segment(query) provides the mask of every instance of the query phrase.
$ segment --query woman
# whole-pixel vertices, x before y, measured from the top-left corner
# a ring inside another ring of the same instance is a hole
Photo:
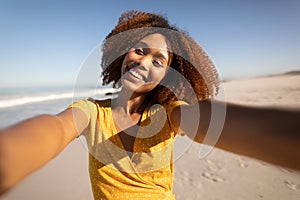
[[[43,115],[25,121],[1,131],[0,137],[0,154],[1,192],[10,188],[24,177],[40,167],[59,153],[73,140],[80,135],[85,136],[90,152],[89,165],[91,182],[95,199],[140,199],[175,199],[172,190],[174,172],[173,167],[173,145],[176,135],[183,133],[197,142],[210,144],[229,151],[249,156],[279,165],[296,169],[300,169],[300,161],[298,153],[300,149],[298,145],[300,128],[298,124],[300,117],[300,112],[265,108],[245,107],[213,100],[213,96],[218,92],[219,85],[217,73],[213,64],[200,46],[185,33],[170,25],[164,17],[155,14],[136,11],[130,11],[122,14],[117,25],[106,38],[103,44],[103,56],[102,60],[103,74],[103,84],[112,84],[117,87],[122,86],[120,93],[116,99],[99,100],[89,99],[76,102],[63,112],[55,116]],[[224,125],[218,141],[206,139],[206,134],[210,126],[213,106],[218,110],[227,109]],[[200,110],[201,120],[199,118],[198,110]]]

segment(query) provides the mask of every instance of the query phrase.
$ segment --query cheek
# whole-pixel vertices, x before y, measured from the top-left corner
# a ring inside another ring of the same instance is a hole
[[[166,74],[166,70],[164,69],[160,70],[157,70],[151,73],[152,80],[155,82],[159,82],[164,78]]]
[[[124,74],[126,64],[128,61],[128,56],[126,55],[128,55],[127,53],[123,60],[121,68],[121,74]]]
[[[131,51],[127,53],[124,58],[122,64],[122,75],[124,73],[125,69],[126,63],[128,63],[128,62],[133,60],[137,58],[136,57],[133,51]]]

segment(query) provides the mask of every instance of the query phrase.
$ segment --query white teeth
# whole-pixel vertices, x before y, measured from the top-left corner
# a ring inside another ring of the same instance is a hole
[[[143,81],[143,77],[132,69],[130,69],[129,72],[130,74],[139,79]]]

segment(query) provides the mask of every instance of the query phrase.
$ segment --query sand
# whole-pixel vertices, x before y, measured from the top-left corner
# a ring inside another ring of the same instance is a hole
[[[261,199],[273,200],[278,199],[287,199],[292,200],[300,199],[300,172],[276,166],[254,159],[234,154],[215,148],[209,155],[202,159],[199,159],[198,155],[200,144],[193,143],[175,162],[175,175],[174,192],[178,200],[201,199],[212,200],[221,199],[225,200],[240,199],[246,200]],[[19,199],[28,200],[77,199],[92,199],[92,194],[89,181],[87,165],[87,153],[80,140],[76,140],[70,145],[56,158],[51,161],[45,166],[27,178],[10,191],[0,198],[2,200],[10,200]],[[291,109],[300,109],[300,75],[280,75],[282,76],[263,77],[244,80],[240,80],[228,81],[223,84],[227,101],[243,104],[261,106],[273,106],[288,107]],[[176,142],[176,146],[190,141],[184,137],[180,137]]]

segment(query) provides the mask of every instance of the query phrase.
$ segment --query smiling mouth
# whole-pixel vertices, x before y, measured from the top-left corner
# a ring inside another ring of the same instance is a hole
[[[128,73],[132,76],[140,81],[146,82],[146,78],[136,70],[135,69],[136,66],[127,66],[126,70],[127,72]]]
[[[129,73],[136,78],[140,80],[145,82],[142,76],[135,71],[134,70],[133,68],[129,70],[128,73]]]

